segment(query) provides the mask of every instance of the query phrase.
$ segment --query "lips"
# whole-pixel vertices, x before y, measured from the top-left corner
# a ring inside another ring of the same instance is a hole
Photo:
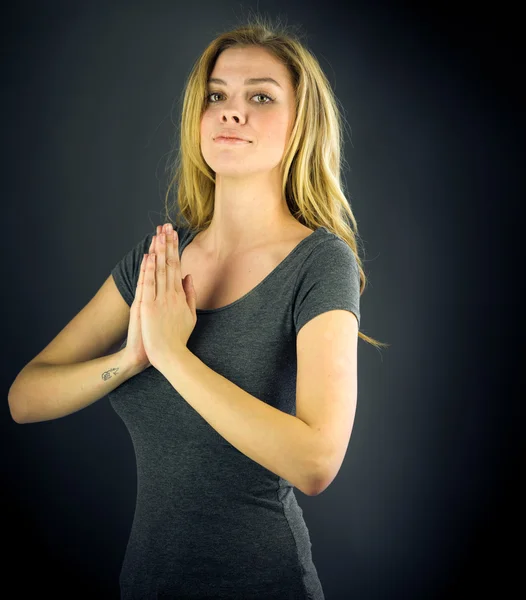
[[[247,142],[251,141],[239,135],[233,131],[224,131],[224,132],[217,134],[217,136],[213,139],[217,140],[222,138],[227,139],[231,139],[243,141]]]
[[[226,140],[243,141],[248,142],[248,140],[245,140],[241,138],[230,137],[224,136],[219,136],[214,139],[219,140]]]

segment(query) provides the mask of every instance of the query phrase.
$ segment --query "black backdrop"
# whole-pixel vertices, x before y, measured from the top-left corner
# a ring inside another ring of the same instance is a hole
[[[3,227],[2,252],[3,340],[2,478],[4,585],[14,584],[21,595],[48,592],[56,598],[118,598],[118,576],[134,512],[136,484],[131,438],[105,398],[80,412],[55,421],[21,425],[11,420],[6,395],[16,375],[94,295],[116,262],[161,220],[166,179],[164,169],[179,97],[190,66],[212,37],[253,10],[302,26],[342,105],[347,121],[345,156],[350,168],[344,176],[363,240],[369,285],[361,299],[362,331],[392,346],[380,352],[360,341],[358,413],[348,452],[338,477],[320,497],[298,496],[313,541],[313,555],[327,599],[394,600],[457,598],[494,590],[504,599],[519,582],[520,552],[512,543],[525,535],[519,484],[523,470],[524,322],[522,279],[524,132],[523,58],[519,55],[520,20],[503,3],[485,8],[425,3],[425,9],[380,2],[368,8],[353,2],[201,2],[197,3],[153,2],[100,3],[28,2],[2,8]]]

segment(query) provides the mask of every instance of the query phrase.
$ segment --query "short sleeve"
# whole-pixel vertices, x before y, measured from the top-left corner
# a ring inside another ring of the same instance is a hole
[[[294,297],[293,315],[296,335],[305,324],[318,315],[331,310],[340,309],[347,310],[355,314],[359,328],[360,322],[359,302],[360,298],[360,280],[357,260],[351,248],[340,238],[335,237],[320,242],[312,251],[303,264],[298,275]]]
[[[143,255],[148,253],[154,232],[151,232],[146,235],[137,243],[135,247],[128,251],[114,267],[111,272],[116,285],[124,299],[130,307],[134,301]]]

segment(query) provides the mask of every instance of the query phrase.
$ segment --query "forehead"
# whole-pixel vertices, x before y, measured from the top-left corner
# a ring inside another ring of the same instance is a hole
[[[220,78],[226,81],[227,85],[243,85],[245,78],[257,78],[270,77],[276,80],[284,90],[290,83],[288,69],[270,53],[262,48],[256,47],[248,47],[246,48],[229,48],[222,52],[218,57],[211,73],[210,77]]]

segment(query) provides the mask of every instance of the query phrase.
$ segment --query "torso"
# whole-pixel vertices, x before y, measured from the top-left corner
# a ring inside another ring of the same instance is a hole
[[[269,275],[303,239],[312,234],[313,230],[298,222],[293,229],[284,233],[281,240],[262,248],[255,249],[230,259],[226,265],[220,267],[207,258],[195,237],[184,249],[180,261],[182,278],[191,273],[197,297],[197,309],[202,310],[217,309],[228,305],[241,298],[253,289]]]

